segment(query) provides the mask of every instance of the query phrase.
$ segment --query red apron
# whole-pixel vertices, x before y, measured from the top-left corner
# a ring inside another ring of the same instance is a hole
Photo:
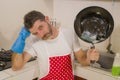
[[[71,58],[71,56],[69,55],[65,55],[67,56],[63,56],[51,57],[49,58],[50,62],[50,70],[48,74],[49,75],[47,75],[39,80],[74,80],[72,69]]]

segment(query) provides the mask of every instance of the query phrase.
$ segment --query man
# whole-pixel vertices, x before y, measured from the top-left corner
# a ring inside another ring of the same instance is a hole
[[[73,54],[74,54],[77,60],[84,66],[86,66],[90,64],[90,60],[93,59],[96,61],[97,61],[99,57],[97,52],[95,49],[91,49],[87,51],[87,56],[80,47],[77,36],[76,35],[74,32],[74,30],[69,28],[70,29],[64,29],[60,28],[58,29],[50,24],[50,21],[48,16],[44,16],[41,12],[36,11],[32,11],[28,13],[27,13],[24,18],[24,26],[26,27],[23,27],[15,43],[13,44],[12,49],[15,53],[13,53],[13,60],[12,69],[14,70],[18,70],[22,68],[32,56],[37,56],[38,60],[40,74],[39,79],[42,80],[74,80],[72,66],[72,58]],[[25,40],[30,34],[36,36],[33,40],[37,40],[33,43],[32,42],[28,44],[25,45],[27,46],[30,44],[29,48],[27,48],[26,47],[25,52],[23,52],[25,44]]]

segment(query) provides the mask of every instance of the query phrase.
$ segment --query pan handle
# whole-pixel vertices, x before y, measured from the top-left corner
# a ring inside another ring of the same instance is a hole
[[[90,48],[92,49],[95,49],[95,46],[93,42]],[[93,60],[90,60],[90,64],[94,64],[95,62],[94,58]]]

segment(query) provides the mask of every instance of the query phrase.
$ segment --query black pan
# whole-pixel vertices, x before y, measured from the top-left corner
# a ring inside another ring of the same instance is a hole
[[[114,23],[113,18],[109,12],[105,9],[101,7],[95,6],[92,6],[88,7],[80,11],[77,15],[74,22],[74,27],[75,31],[79,38],[86,42],[91,43],[97,43],[101,42],[105,40],[109,37],[110,37],[110,36],[112,32],[114,27]]]
[[[76,33],[80,39],[86,42],[91,43],[92,43],[93,46],[90,48],[95,48],[94,44],[97,43],[99,43],[105,40],[109,37],[110,37],[110,36],[112,32],[114,27],[114,23],[113,18],[109,12],[105,9],[101,7],[95,6],[91,6],[89,7],[88,7],[80,11],[77,15],[74,22],[74,28]],[[93,60],[91,60],[91,63],[95,63],[95,61]]]

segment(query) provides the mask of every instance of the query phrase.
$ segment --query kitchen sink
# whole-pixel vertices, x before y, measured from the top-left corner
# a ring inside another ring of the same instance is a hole
[[[96,68],[101,69],[106,71],[110,71],[111,72],[112,67],[114,60],[115,54],[111,54],[110,52],[105,52],[107,53],[100,53],[99,61],[98,61],[90,66]]]

